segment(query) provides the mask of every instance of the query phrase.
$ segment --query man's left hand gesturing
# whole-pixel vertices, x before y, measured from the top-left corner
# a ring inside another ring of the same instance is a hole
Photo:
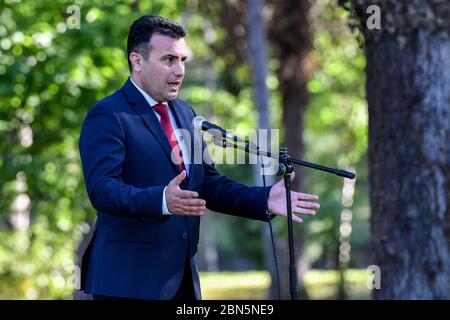
[[[312,216],[316,214],[314,209],[318,209],[320,206],[317,200],[319,199],[318,195],[311,194],[307,194],[291,191],[291,195],[292,213],[293,211],[292,220],[295,222],[300,223],[304,221],[299,217],[295,214],[302,214]],[[286,199],[286,191],[284,183],[284,179],[282,179],[272,187],[269,195],[268,202],[268,209],[270,213],[277,215],[283,216],[287,216]],[[293,180],[295,176],[295,172],[292,172],[290,179]]]

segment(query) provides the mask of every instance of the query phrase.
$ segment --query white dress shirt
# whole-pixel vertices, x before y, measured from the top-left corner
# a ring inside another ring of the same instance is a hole
[[[187,152],[185,143],[183,141],[183,137],[180,132],[177,131],[178,127],[174,117],[169,107],[168,110],[171,124],[175,133],[179,146],[181,150],[184,164],[186,169],[186,172],[188,175],[190,166]],[[155,114],[159,121],[161,121],[161,117],[160,117],[159,113],[154,110],[153,106],[159,103],[154,99],[136,84],[130,77],[130,80],[133,84],[141,93],[152,108]],[[162,215],[168,215],[172,214],[168,211],[165,194],[167,186],[163,190],[162,209]],[[162,103],[167,105],[167,102],[162,102]]]

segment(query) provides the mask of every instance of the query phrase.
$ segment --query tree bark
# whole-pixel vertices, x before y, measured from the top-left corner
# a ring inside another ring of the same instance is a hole
[[[450,11],[448,1],[420,1],[419,7],[414,8],[416,14],[410,12],[410,1],[398,1],[394,4],[388,1],[380,5],[382,11],[392,18],[382,17],[382,30],[372,31],[365,28],[364,19],[361,27],[366,41],[367,71],[367,97],[369,112],[369,148],[371,219],[371,230],[376,264],[381,268],[381,289],[373,290],[374,299],[450,299],[450,72],[450,45],[449,28],[441,23],[440,15]],[[365,12],[365,1],[353,1],[361,12]],[[422,12],[431,12],[434,20],[423,20]]]
[[[251,66],[253,85],[253,98],[255,106],[258,112],[258,129],[267,129],[271,128],[271,118],[269,106],[270,94],[266,84],[266,80],[268,75],[267,60],[267,48],[266,33],[263,18],[263,12],[264,0],[249,0],[247,4],[248,27],[249,59],[248,59]],[[268,223],[264,227],[261,234],[265,265],[270,274],[272,280],[267,295],[268,299],[273,299],[277,298],[277,284],[275,264],[274,263],[275,258],[272,248],[271,235]],[[255,165],[254,169],[255,180],[259,185],[261,181],[260,169],[260,165]],[[271,136],[267,135],[267,141],[257,141],[262,147],[270,146]],[[267,175],[266,178],[266,185],[272,185],[275,181],[274,176]],[[274,153],[278,150],[272,150]]]
[[[384,37],[377,44],[367,44],[367,96],[369,108],[369,153],[372,214],[371,222],[376,264],[381,268],[381,290],[375,290],[374,297],[392,299],[450,299],[450,257],[449,253],[450,189],[450,75],[450,45],[448,38],[419,31],[402,50],[394,37]]]
[[[280,64],[277,74],[280,84],[280,90],[282,97],[282,123],[284,127],[284,144],[288,149],[288,154],[295,158],[302,158],[304,149],[303,137],[304,125],[304,114],[309,101],[307,86],[311,71],[308,62],[308,55],[312,48],[308,17],[310,4],[308,0],[271,0],[267,2],[272,6],[273,14],[269,28],[271,42],[274,47],[274,53]],[[283,299],[289,297],[288,267],[289,263],[287,251],[281,252],[288,247],[287,237],[282,237],[278,242],[280,262],[280,278]],[[303,285],[303,275],[306,270],[302,257],[303,253],[304,237],[302,233],[296,232],[294,236],[297,261],[297,268],[299,275],[299,298],[307,298],[307,293]],[[302,169],[296,168],[296,178],[292,184],[293,190],[305,190],[305,186]]]

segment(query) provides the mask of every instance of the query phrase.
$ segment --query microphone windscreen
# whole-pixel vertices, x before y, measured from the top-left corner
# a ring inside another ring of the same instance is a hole
[[[193,118],[192,123],[195,130],[202,130],[202,122],[206,120],[204,117],[200,116],[197,116]]]

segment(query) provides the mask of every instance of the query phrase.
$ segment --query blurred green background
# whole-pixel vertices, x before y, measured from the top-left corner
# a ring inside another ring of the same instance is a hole
[[[161,15],[181,23],[188,31],[187,41],[192,52],[180,97],[193,105],[198,113],[225,127],[243,130],[257,128],[257,112],[252,97],[252,73],[248,63],[237,57],[232,50],[221,50],[224,40],[239,36],[246,26],[237,24],[232,33],[220,24],[220,16],[228,6],[246,1],[184,1],[180,0],[130,1],[63,1],[1,0],[0,8],[0,299],[72,299],[76,294],[79,258],[95,220],[95,212],[90,204],[85,190],[77,144],[81,125],[88,110],[100,99],[120,88],[129,75],[126,56],[126,37],[132,21],[144,14]],[[304,160],[355,171],[358,177],[355,185],[344,185],[342,178],[310,170],[304,170],[306,192],[320,194],[321,208],[318,215],[294,227],[304,240],[300,244],[299,264],[302,269],[305,297],[312,299],[369,298],[367,286],[371,256],[369,245],[369,216],[367,166],[367,112],[364,89],[365,58],[357,38],[347,25],[347,12],[333,0],[319,0],[311,3],[309,26],[312,38],[312,46],[307,58],[310,64],[310,73],[306,87],[310,97],[305,114],[304,140],[305,144]],[[266,226],[261,223],[209,212],[202,220],[201,239],[198,256],[204,299],[241,299],[266,298],[272,279],[266,268],[273,263],[262,246]],[[275,57],[270,40],[267,44],[268,66],[267,86],[270,91],[271,128],[283,128],[281,117],[282,107],[279,82],[276,71],[284,62]],[[220,172],[247,184],[261,184],[260,177],[254,178],[251,167],[240,165],[218,165]],[[278,218],[273,223],[275,238],[286,238],[286,222]]]

